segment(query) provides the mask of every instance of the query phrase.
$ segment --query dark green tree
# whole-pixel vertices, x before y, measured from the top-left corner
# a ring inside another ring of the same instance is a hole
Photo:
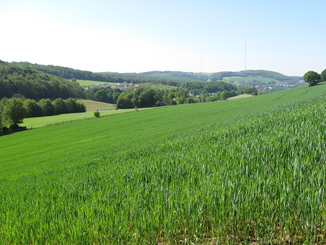
[[[309,84],[309,86],[313,86],[318,84],[321,80],[321,75],[314,71],[309,71],[305,73],[304,77],[303,77],[305,82]]]
[[[46,116],[54,115],[55,114],[55,110],[53,105],[50,99],[41,99],[39,102],[39,104],[41,107],[43,111],[43,115]]]
[[[84,103],[77,101],[76,106],[77,108],[76,112],[86,112],[86,105],[85,107]]]
[[[67,113],[72,113],[77,112],[78,108],[77,101],[75,99],[71,98],[70,98],[66,100],[65,101],[67,109]]]
[[[177,97],[176,99],[176,103],[179,104],[184,104],[186,102],[187,98],[182,96],[183,97]]]
[[[122,94],[121,94],[118,99],[117,101],[117,105],[116,105],[118,109],[122,109],[133,108],[134,106],[132,102],[126,95]]]
[[[9,125],[9,126],[13,128],[18,127],[18,124],[22,123],[24,118],[25,118],[26,113],[26,109],[24,106],[22,99],[16,98],[9,98],[11,99],[7,99],[4,105],[3,112],[3,117],[7,122]]]
[[[54,113],[57,114],[62,114],[67,113],[68,110],[65,102],[62,98],[58,98],[52,102],[54,109]]]
[[[38,105],[36,101],[32,99],[25,99],[24,102],[24,106],[26,109],[26,117],[39,117],[43,115],[43,113],[42,108]]]
[[[321,76],[321,80],[325,82],[326,80],[326,69],[322,71]]]
[[[155,97],[155,93],[154,89],[147,89],[139,95],[140,107],[149,107],[154,106],[156,102]]]
[[[0,133],[3,129],[4,124],[3,115],[3,111],[5,103],[6,98],[5,98],[1,100],[0,101]]]
[[[225,90],[222,92],[221,93],[220,98],[221,100],[225,100],[229,98],[229,92]]]
[[[102,90],[99,90],[95,93],[93,97],[95,99],[93,100],[104,102],[109,102],[109,98],[107,93],[106,93],[104,89],[100,89]]]
[[[189,97],[187,101],[188,104],[195,103],[195,101],[194,97]]]

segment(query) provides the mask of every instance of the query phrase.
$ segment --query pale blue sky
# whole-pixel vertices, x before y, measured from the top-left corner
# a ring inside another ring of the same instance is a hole
[[[156,70],[173,70],[195,72],[237,71],[246,69],[262,69],[280,72],[284,74],[302,76],[308,69],[320,72],[326,68],[326,45],[325,18],[326,1],[322,0],[303,1],[299,0],[249,0],[245,1],[235,0],[166,1],[130,0],[94,0],[90,1],[64,0],[1,0],[0,7],[1,38],[0,43],[0,59],[6,61],[27,61],[35,63],[59,65],[94,71],[137,72]],[[247,52],[245,57],[245,42]]]

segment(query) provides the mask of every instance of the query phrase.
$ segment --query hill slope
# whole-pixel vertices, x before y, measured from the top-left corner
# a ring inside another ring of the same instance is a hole
[[[69,243],[140,244],[159,243],[176,244],[181,242],[234,244],[255,242],[272,244],[313,242],[317,244],[324,244],[326,235],[325,194],[326,155],[324,149],[326,143],[324,118],[326,85],[313,87],[302,87],[244,99],[211,103],[176,106],[118,115],[111,117],[75,122],[37,129],[0,138],[0,198],[1,202],[0,223],[1,237],[8,243]]]
[[[67,98],[72,97],[74,98],[83,97],[83,93],[81,88],[78,83],[74,82],[55,76],[44,73],[30,68],[26,66],[15,65],[0,61],[0,99],[4,97],[11,97],[15,94],[23,95],[27,98],[36,99],[36,100],[44,98]]]
[[[35,64],[27,62],[12,62],[12,64],[16,64],[32,68],[46,73],[49,74],[61,77],[67,79],[71,79],[90,80],[108,82],[116,82],[114,78],[108,76],[104,76],[100,74],[89,71],[80,70],[67,67],[58,66],[52,65],[47,65]]]
[[[95,73],[90,71],[86,71],[59,66],[35,64],[27,62],[13,62],[11,63],[25,66],[50,74],[69,79],[76,78],[74,79],[100,81],[117,83],[126,82],[135,82],[139,83],[150,82],[161,82],[165,83],[170,82],[197,82],[220,81],[226,78],[235,77],[239,77],[246,78],[250,77],[255,78],[268,78],[276,81],[298,83],[303,77],[295,76],[287,76],[277,72],[262,70],[246,70],[237,72],[227,71],[212,73],[200,73],[176,71],[153,71],[138,73],[127,73],[105,72],[101,72]]]
[[[139,73],[118,73],[102,72],[101,74],[105,75],[109,75],[115,77],[119,77],[129,79],[146,79],[159,80],[181,82],[199,82],[216,81],[220,81],[225,78],[232,77],[249,77],[264,78],[268,78],[279,81],[291,81],[296,82],[303,78],[299,77],[282,75],[281,73],[271,71],[263,70],[245,70],[237,72],[227,71],[212,73],[195,73],[191,72],[171,71],[154,71]]]

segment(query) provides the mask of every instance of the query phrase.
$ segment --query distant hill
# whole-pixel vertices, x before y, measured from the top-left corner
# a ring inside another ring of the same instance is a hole
[[[211,78],[211,80],[215,81],[216,80],[223,80],[223,78],[230,77],[254,77],[271,78],[280,81],[291,80],[295,80],[302,79],[301,77],[297,77],[287,76],[280,73],[271,71],[263,70],[246,70],[237,72],[226,71],[222,72],[212,73]]]
[[[27,98],[36,99],[36,100],[44,98],[81,98],[84,96],[83,91],[79,84],[75,82],[56,76],[52,75],[33,69],[28,66],[7,63],[7,62],[0,61],[0,99],[4,97],[11,97],[16,94],[18,94]]]
[[[46,73],[49,74],[61,77],[66,79],[70,79],[91,80],[97,81],[112,82],[116,82],[116,79],[113,78],[109,76],[105,76],[101,74],[88,71],[81,70],[65,67],[60,66],[48,65],[35,64],[27,62],[12,62],[11,64],[21,65],[29,67]]]
[[[105,72],[95,72],[79,70],[60,66],[34,64],[27,62],[13,62],[11,63],[26,66],[53,75],[68,79],[90,80],[117,83],[121,83],[125,82],[130,83],[152,83],[175,86],[179,84],[190,82],[204,82],[221,81],[242,87],[249,86],[254,87],[263,92],[269,92],[303,85],[302,77],[296,76],[287,76],[278,72],[263,70],[246,70],[237,72],[227,71],[212,73],[199,73],[176,71],[153,71],[138,73],[127,73]]]
[[[258,90],[263,93],[281,90],[287,89],[289,88],[301,86],[305,84],[303,81],[302,77],[294,76],[287,76],[277,72],[262,70],[244,70],[246,71],[232,72],[228,71],[224,72],[213,73],[211,76],[211,81],[217,81],[222,80],[228,83],[233,84],[239,87],[254,87]]]
[[[247,70],[243,71],[235,72],[231,71],[227,71],[212,73],[195,73],[191,72],[171,71],[152,71],[140,73],[120,73],[102,72],[101,74],[110,76],[118,78],[129,79],[154,80],[164,81],[185,82],[198,82],[221,81],[230,77],[240,77],[263,78],[268,78],[279,81],[298,81],[302,79],[302,77],[292,76],[287,76],[280,73],[271,71],[263,70]]]
[[[135,80],[151,81],[164,82],[175,82],[179,83],[188,82],[205,82],[209,80],[209,74],[207,73],[195,73],[191,72],[173,71],[148,71],[150,72],[136,73],[119,73],[103,72],[100,74],[107,75],[112,76],[112,77]]]

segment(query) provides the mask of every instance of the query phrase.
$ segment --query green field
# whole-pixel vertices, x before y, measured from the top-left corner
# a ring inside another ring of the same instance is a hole
[[[253,95],[247,94],[242,94],[240,95],[228,98],[228,100],[241,99],[246,98],[253,97]]]
[[[117,83],[102,82],[98,81],[84,80],[77,80],[78,83],[83,87],[87,87],[91,85],[98,84],[107,84],[114,85]]]
[[[97,119],[78,121],[30,130],[0,137],[0,243],[5,244],[326,244],[325,178],[326,174],[325,160],[326,130],[325,116],[326,104],[326,84],[313,87],[304,87],[236,100],[197,104],[181,105],[121,114]]]
[[[266,83],[264,82],[272,82],[277,80],[271,78],[255,77],[226,77],[222,79],[224,80],[222,81],[230,83],[231,82],[254,82],[254,81]]]
[[[53,125],[70,122],[80,120],[89,119],[94,118],[94,112],[86,112],[84,113],[73,113],[57,115],[52,116],[48,116],[33,118],[28,118],[24,119],[24,123],[21,125],[30,129]],[[122,109],[118,110],[114,110],[100,111],[100,116],[103,117],[127,112],[136,111],[133,109]],[[141,110],[143,109],[138,109]]]
[[[82,102],[86,107],[86,111],[95,111],[100,110],[98,111],[107,110],[112,110],[116,109],[116,105],[108,103],[102,102],[92,100],[88,100],[82,99],[78,101]]]
[[[157,84],[151,83],[140,83],[140,87],[148,88],[157,89],[176,89],[177,87],[175,86],[165,85],[158,83]]]
[[[33,118],[28,118],[24,119],[23,125],[29,129],[36,128],[53,125],[57,124],[70,122],[74,121],[94,118],[94,111],[99,111],[101,117],[104,117],[112,115],[135,111],[134,109],[123,109],[115,110],[115,105],[107,103],[89,100],[77,100],[83,102],[86,107],[86,113],[73,113],[57,115],[52,116],[48,116]],[[141,108],[140,110],[146,110],[146,108]]]

